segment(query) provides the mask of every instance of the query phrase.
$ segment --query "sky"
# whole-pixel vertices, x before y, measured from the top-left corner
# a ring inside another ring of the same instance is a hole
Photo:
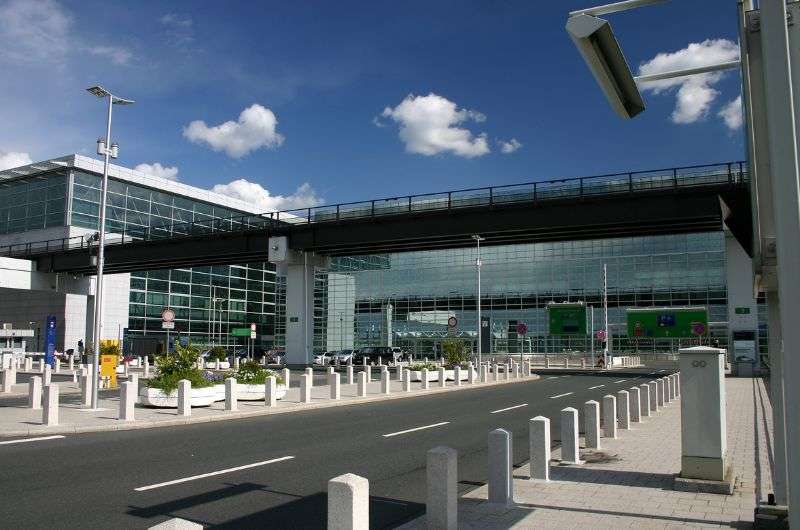
[[[647,109],[633,120],[622,120],[612,111],[564,29],[568,11],[593,5],[585,1],[510,0],[281,2],[0,0],[0,170],[75,152],[95,157],[95,139],[105,133],[105,106],[84,89],[98,83],[121,97],[137,100],[133,106],[114,108],[112,139],[120,144],[119,164],[249,201],[266,211],[476,187],[740,160],[744,158],[739,75],[736,70],[641,85]],[[651,73],[738,58],[736,4],[733,0],[675,1],[607,16],[634,73]]]

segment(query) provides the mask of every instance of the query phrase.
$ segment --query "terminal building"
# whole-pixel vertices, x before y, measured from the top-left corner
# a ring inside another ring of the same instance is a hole
[[[482,318],[484,324],[483,351],[498,353],[584,351],[603,346],[586,337],[556,340],[546,334],[548,302],[583,302],[591,308],[594,331],[604,328],[604,283],[613,351],[672,352],[683,344],[675,340],[634,340],[626,337],[626,308],[707,306],[711,340],[729,347],[735,334],[742,344],[752,340],[754,352],[766,351],[767,336],[764,300],[753,299],[751,262],[736,240],[721,228],[715,232],[485,246],[481,248]],[[421,355],[435,353],[444,338],[453,334],[477,347],[477,248],[458,248],[329,258],[313,274],[313,339],[307,342],[316,353],[374,345],[399,346]],[[257,324],[256,346],[267,349],[286,345],[286,279],[283,270],[268,262],[266,248],[263,262],[216,266],[153,270],[107,276],[103,339],[121,339],[127,351],[142,353],[163,349],[167,338],[159,317],[166,306],[176,310],[176,326],[171,338],[203,345],[243,346],[245,339],[231,335],[231,329]],[[77,154],[0,172],[0,247],[91,234],[97,231],[102,162]],[[150,233],[181,234],[186,222],[209,221],[209,228],[237,216],[259,214],[249,203],[176,182],[111,165],[107,213],[108,237],[138,238]],[[41,326],[48,314],[58,317],[58,350],[76,348],[78,340],[91,341],[93,278],[34,271],[31,262],[0,257],[0,320],[18,327]],[[446,325],[451,317],[457,318],[454,330]]]

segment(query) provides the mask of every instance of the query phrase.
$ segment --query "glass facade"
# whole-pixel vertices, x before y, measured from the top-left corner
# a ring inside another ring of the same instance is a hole
[[[58,226],[65,226],[65,200],[67,185],[67,172],[58,172],[5,181],[0,181],[0,235],[21,232]]]

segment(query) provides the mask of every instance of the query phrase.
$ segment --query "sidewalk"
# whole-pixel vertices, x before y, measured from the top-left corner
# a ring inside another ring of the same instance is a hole
[[[224,411],[224,401],[215,403],[208,407],[194,407],[190,417],[179,417],[175,408],[152,408],[136,405],[136,421],[118,421],[119,401],[118,394],[111,398],[100,398],[97,410],[84,409],[73,399],[71,403],[62,402],[59,408],[59,426],[42,426],[43,410],[35,410],[22,406],[0,407],[0,439],[5,438],[58,434],[139,429],[229,420],[241,418],[397,399],[403,399],[499,385],[529,382],[539,379],[537,374],[504,381],[470,384],[463,380],[461,386],[457,386],[450,380],[444,388],[439,387],[437,382],[431,382],[428,390],[421,390],[421,383],[412,383],[412,392],[403,391],[401,381],[391,380],[391,393],[387,395],[382,394],[380,380],[367,384],[367,397],[357,397],[357,384],[349,385],[342,383],[340,388],[341,400],[331,400],[329,385],[313,386],[312,391],[312,403],[300,403],[300,389],[296,387],[289,388],[285,397],[279,400],[274,408],[266,407],[263,400],[238,402],[238,411]],[[61,383],[58,387],[73,390],[75,383]]]
[[[601,439],[601,451],[581,450],[581,458],[588,462],[580,466],[559,466],[559,450],[552,451],[551,478],[549,483],[529,481],[527,464],[514,469],[514,507],[493,507],[487,503],[487,487],[483,486],[464,495],[459,501],[459,528],[475,529],[524,528],[713,528],[752,528],[755,505],[771,492],[771,407],[763,380],[746,378],[726,378],[728,449],[734,471],[738,478],[733,496],[681,492],[672,490],[673,477],[680,472],[680,399],[631,429],[618,431],[618,439]],[[427,528],[423,516],[401,527],[406,530]]]

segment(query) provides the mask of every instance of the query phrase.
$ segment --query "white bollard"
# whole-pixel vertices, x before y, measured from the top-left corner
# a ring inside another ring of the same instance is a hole
[[[650,417],[650,405],[651,401],[650,394],[650,386],[647,384],[640,384],[639,387],[641,396],[640,400],[641,410],[641,414],[642,422],[646,417]]]
[[[410,371],[405,369],[401,368],[404,374],[403,383],[403,388],[405,392],[411,392],[412,388],[411,383],[411,375]]]
[[[45,368],[43,372],[43,385],[46,386],[52,383],[52,370],[50,365],[49,364],[45,364]]]
[[[354,384],[354,369],[352,365],[353,364],[348,364],[346,368],[346,370],[347,384],[350,385]]]
[[[586,360],[587,359],[583,358],[581,360],[581,368],[584,369],[586,368]]]
[[[675,374],[676,390],[676,395],[679,399],[681,396],[681,383],[680,374],[679,372]]]
[[[237,382],[235,378],[227,378],[225,381],[225,411],[238,411],[237,386]]]
[[[426,526],[432,530],[457,530],[457,502],[458,498],[457,483],[457,451],[451,448],[440,446],[427,451],[426,473],[427,479]]]
[[[667,387],[667,391],[666,400],[670,402],[674,399],[674,379],[672,375],[668,375],[666,379]]]
[[[150,375],[150,370],[149,357],[145,357],[144,360],[143,378],[148,378]]]
[[[305,375],[309,375],[312,379],[312,386],[313,384],[313,368],[311,367],[307,367],[305,370]]]
[[[285,367],[282,371],[282,375],[283,383],[288,391],[289,387],[290,389],[290,383],[291,373],[290,369],[286,368]]]
[[[538,480],[549,481],[550,441],[550,422],[549,418],[541,416],[536,416],[530,420],[529,425],[530,476],[531,479]]]
[[[488,381],[488,369],[487,365],[481,363],[480,368],[480,382],[483,383],[487,383]]]
[[[43,356],[40,360],[40,372],[44,373],[45,369],[46,366],[50,366],[46,364],[45,359]]]
[[[123,362],[123,374],[126,378],[129,375],[130,371],[130,367],[128,362]]]
[[[617,438],[617,421],[616,398],[612,395],[605,395],[602,402],[603,432],[603,436],[607,438]]]
[[[511,365],[507,362],[504,366],[504,378],[506,381],[510,380],[511,376]]]
[[[183,379],[178,382],[178,398],[177,415],[187,417],[191,415],[191,381]]]
[[[640,387],[633,387],[629,389],[630,399],[630,414],[632,423],[637,423],[641,422],[641,402]]]
[[[476,381],[476,372],[472,363],[468,363],[468,384],[474,384]]]
[[[366,380],[367,384],[372,382],[371,377],[371,373],[372,369],[371,366],[365,364],[364,369],[364,371],[366,375]]]
[[[513,481],[512,468],[513,464],[512,437],[510,432],[504,429],[495,429],[488,434],[488,503],[508,506],[513,503]]]
[[[499,366],[497,363],[493,363],[493,369],[492,367],[493,376],[493,380],[496,382],[500,381],[499,380]]]
[[[239,370],[241,361],[240,362],[240,358],[237,356],[235,357],[234,358],[234,370]]]
[[[311,392],[312,394],[313,376],[306,372],[301,376],[300,385],[300,401],[303,403],[309,403],[312,401]]]
[[[659,378],[656,382],[656,391],[657,403],[658,407],[665,407],[664,396],[664,380]]]
[[[12,393],[13,385],[16,384],[16,369],[12,368],[8,368],[3,370],[2,377],[2,393]]]
[[[82,406],[87,407],[91,407],[92,403],[91,402],[93,381],[92,374],[92,365],[90,364],[87,369],[82,369],[81,380],[81,390]]]
[[[132,373],[129,376],[129,377],[128,381],[133,383],[135,395],[138,395],[139,383],[139,379],[138,374]]]
[[[457,365],[457,366],[454,367],[454,382],[455,386],[461,386],[461,367]]]
[[[578,411],[574,408],[568,407],[561,410],[561,439],[562,443],[561,454],[561,462],[571,464],[581,464],[579,456],[579,440],[578,417]]]
[[[564,368],[568,368],[569,366],[569,358],[567,357],[564,358],[563,366]]]
[[[668,375],[667,377],[662,378],[663,382],[664,401],[665,405],[669,404],[671,401],[671,388],[670,390],[671,384],[671,379]]]
[[[369,530],[369,480],[357,475],[348,473],[329,480],[328,485],[327,530]]]
[[[385,370],[381,370],[381,393],[388,396],[391,392],[391,382],[389,376],[389,372]]]
[[[33,363],[32,358],[26,356],[25,361],[24,369],[27,373],[33,370],[32,365],[33,367]]]
[[[427,368],[423,368],[420,372],[422,381],[422,390],[428,390],[431,386],[430,382],[428,380],[428,373],[429,373]],[[409,376],[410,378],[410,373]]]
[[[367,397],[367,373],[364,371],[358,373],[358,397]]]
[[[43,424],[47,426],[56,426],[59,422],[59,388],[57,384],[49,384],[44,387]]]
[[[272,407],[277,406],[277,378],[274,376],[268,376],[265,381],[265,406]]]
[[[444,367],[440,365],[438,377],[439,379],[439,386],[441,387],[445,387],[446,385],[446,371]]]
[[[333,366],[329,366],[327,369],[327,374],[330,375],[334,373],[335,373],[335,368]]]
[[[61,368],[61,362],[60,358],[56,357],[55,362],[55,373],[56,373],[60,372]]]
[[[340,374],[336,373],[332,373],[328,375],[329,379],[330,391],[330,399],[335,400],[339,400],[341,396],[340,383]]]
[[[400,366],[396,364],[397,368],[396,369],[396,377],[397,381],[402,382],[404,377],[403,368]]]
[[[584,408],[584,418],[585,444],[586,448],[595,449],[600,449],[600,418],[599,403],[593,399],[585,403]]]
[[[136,384],[130,380],[120,385],[120,391],[119,412],[118,419],[124,421],[135,421],[135,406],[137,395]]]
[[[647,384],[649,385],[650,401],[650,409],[651,413],[658,412],[659,410],[657,381],[651,381]]]
[[[630,429],[630,403],[628,391],[624,390],[618,391],[616,396],[617,400],[617,408],[618,428],[625,430]]]
[[[38,376],[32,376],[29,381],[28,402],[29,408],[37,410],[42,408],[42,378]]]
[[[545,368],[550,368],[550,358],[547,356],[545,356]]]

